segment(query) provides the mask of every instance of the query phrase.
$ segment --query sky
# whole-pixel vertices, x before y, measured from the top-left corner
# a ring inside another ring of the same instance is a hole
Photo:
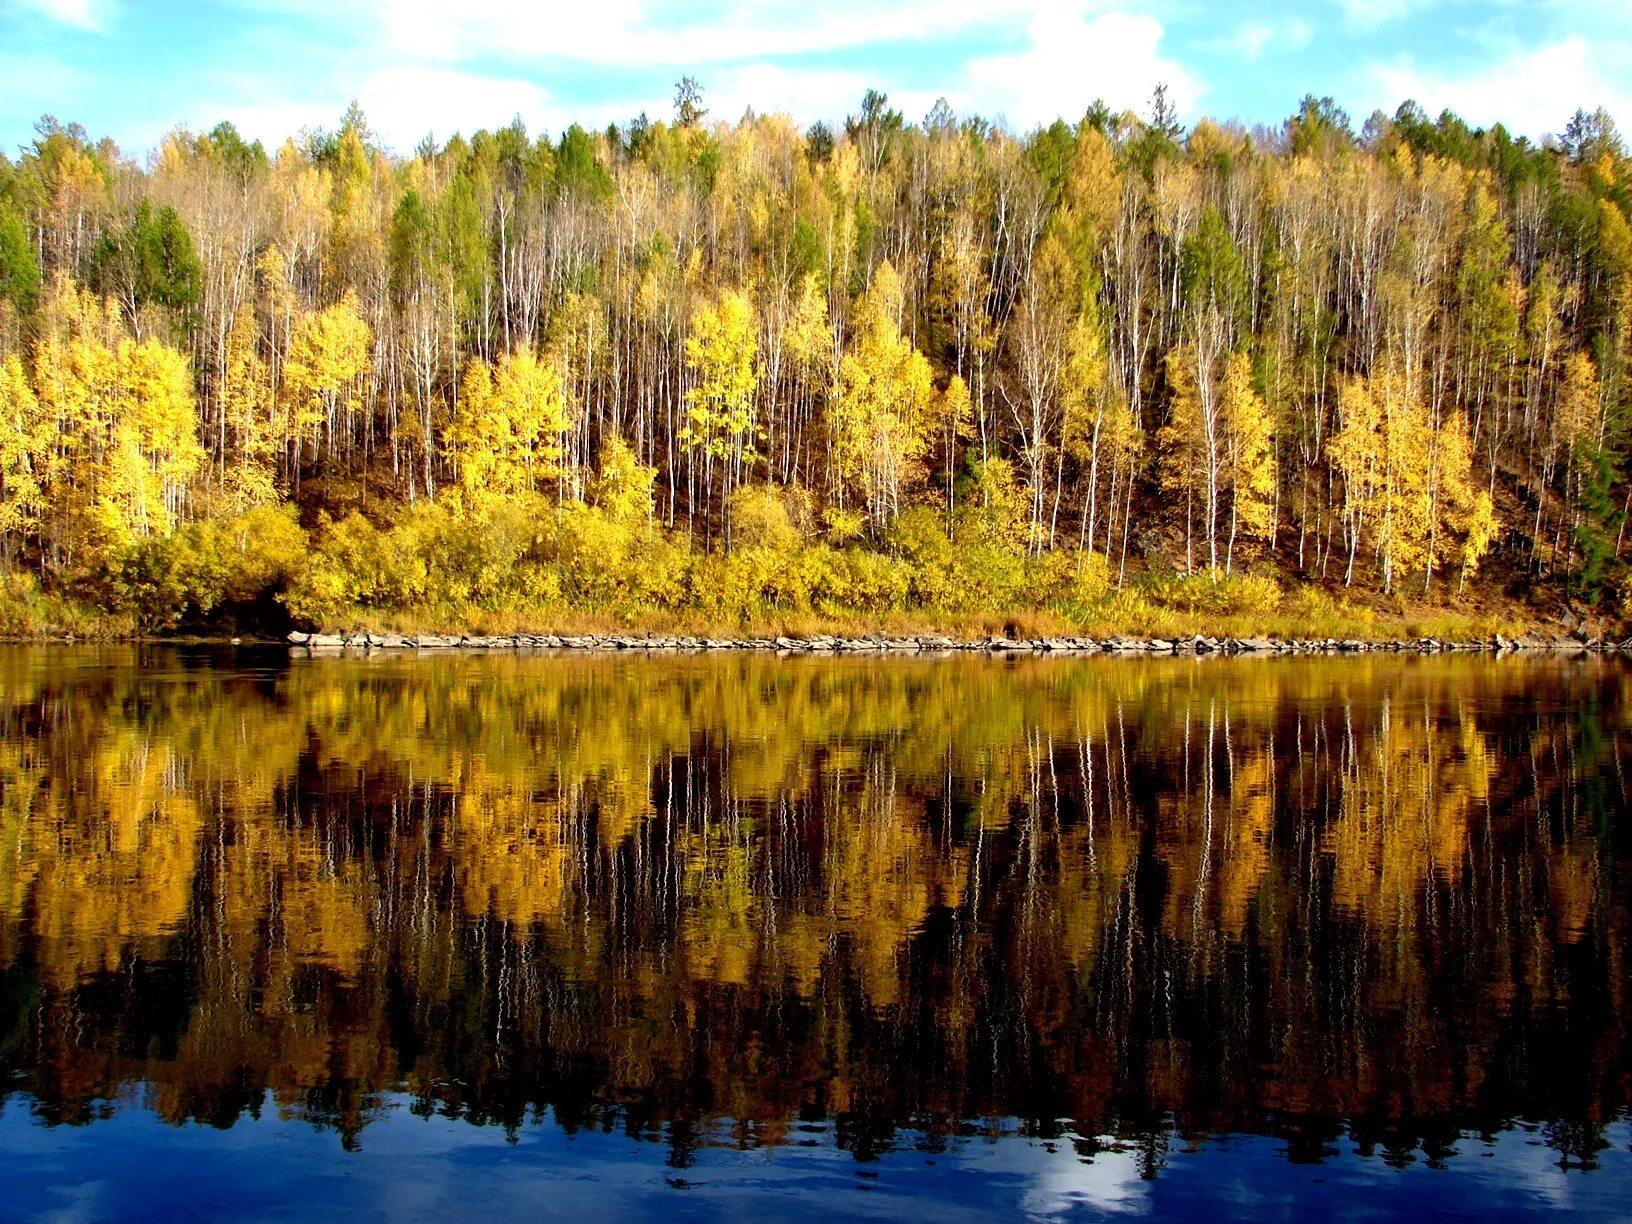
[[[711,118],[734,120],[746,110],[789,113],[799,123],[842,120],[875,87],[912,122],[944,96],[959,115],[981,114],[1023,132],[1059,117],[1075,120],[1095,99],[1146,114],[1154,86],[1163,83],[1180,116],[1278,125],[1306,94],[1329,95],[1360,123],[1413,98],[1432,116],[1448,107],[1478,127],[1500,122],[1533,140],[1561,131],[1576,107],[1602,108],[1632,126],[1632,0],[987,0],[714,0],[685,4],[619,0],[0,0],[0,150],[14,156],[44,113],[112,138],[132,157],[149,152],[176,126],[201,131],[226,118],[271,148],[306,129],[333,128],[354,98],[385,145],[406,154],[423,140],[507,124],[518,114],[534,134],[672,114],[676,81],[687,75],[700,82]]]

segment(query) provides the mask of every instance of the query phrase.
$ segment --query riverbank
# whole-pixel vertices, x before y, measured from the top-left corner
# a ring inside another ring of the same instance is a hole
[[[1632,638],[1618,642],[1577,635],[1550,638],[1535,635],[1449,640],[1426,637],[1410,641],[1321,638],[1213,637],[1166,638],[1057,636],[1044,638],[991,637],[961,640],[941,635],[769,637],[722,638],[623,634],[459,636],[449,635],[329,634],[290,632],[287,644],[310,653],[394,651],[536,651],[701,653],[735,651],[786,654],[939,654],[972,653],[998,655],[1040,654],[1072,656],[1253,655],[1494,653],[1625,654],[1632,658]]]

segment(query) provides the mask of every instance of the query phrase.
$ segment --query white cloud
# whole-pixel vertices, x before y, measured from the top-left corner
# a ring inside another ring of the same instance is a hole
[[[381,135],[400,149],[409,149],[422,136],[433,131],[441,136],[500,126],[519,113],[531,124],[552,105],[549,93],[537,84],[521,79],[484,76],[446,68],[402,66],[385,68],[370,75],[359,88],[358,97],[367,114],[379,116]]]
[[[1512,131],[1535,139],[1561,130],[1576,108],[1603,106],[1616,116],[1632,116],[1632,94],[1612,63],[1606,71],[1601,61],[1615,57],[1574,35],[1557,43],[1512,52],[1507,58],[1483,64],[1461,75],[1421,70],[1408,60],[1373,65],[1369,70],[1367,109],[1376,106],[1390,112],[1406,99],[1415,99],[1431,117],[1448,107],[1471,124],[1486,127],[1500,121]]]
[[[1165,83],[1180,113],[1193,113],[1202,88],[1177,62],[1158,53],[1164,27],[1153,18],[1112,11],[1091,15],[1107,0],[828,0],[775,0],[715,14],[643,0],[606,0],[569,7],[512,5],[505,0],[367,0],[344,15],[355,75],[301,90],[295,101],[288,83],[264,77],[219,90],[209,119],[228,115],[245,131],[271,141],[304,127],[330,125],[353,96],[389,144],[405,152],[431,129],[439,136],[505,122],[518,111],[533,131],[559,132],[569,121],[597,127],[645,113],[667,117],[672,103],[671,81],[686,73],[699,76],[711,117],[732,122],[749,107],[760,113],[786,112],[798,122],[843,119],[870,86],[884,90],[910,123],[919,120],[943,94],[958,112],[1004,117],[1018,127],[1079,115],[1097,97],[1118,108],[1146,109],[1155,84]],[[1021,48],[974,59],[939,58],[931,88],[918,87],[925,70],[923,55],[903,54],[908,71],[787,62],[791,55],[944,42],[973,34],[988,46]],[[529,80],[547,61],[624,69],[642,82],[605,101],[564,103]],[[312,20],[330,0],[282,0]],[[1301,22],[1277,28],[1278,45],[1296,37]],[[242,6],[264,12],[272,0],[235,0]]]
[[[733,121],[750,107],[758,114],[786,113],[800,123],[835,118],[852,108],[874,82],[860,73],[844,69],[802,69],[764,61],[726,70],[709,84],[704,98],[712,119]]]
[[[1153,17],[1109,11],[1090,20],[1068,8],[1039,9],[1029,27],[1030,46],[1024,51],[972,59],[969,65],[969,103],[988,114],[1002,113],[1018,127],[1081,115],[1095,98],[1101,98],[1114,109],[1146,110],[1156,84],[1166,84],[1169,101],[1181,115],[1194,115],[1204,87],[1177,62],[1160,54],[1163,26]]]
[[[821,5],[804,0],[776,0],[700,16],[693,5],[652,3],[648,0],[610,0],[574,5],[517,5],[508,0],[467,0],[452,6],[444,0],[373,0],[362,10],[376,27],[377,46],[388,57],[455,62],[489,58],[517,61],[547,57],[566,61],[627,67],[666,66],[686,69],[753,61],[784,55],[827,53],[902,41],[928,41],[970,31],[1015,29],[1049,11],[1079,14],[1102,6],[1101,0],[906,0],[888,5],[871,0],[835,0]]]
[[[1232,54],[1248,62],[1256,61],[1266,51],[1278,54],[1290,54],[1304,49],[1312,41],[1313,33],[1308,24],[1299,18],[1293,17],[1283,22],[1251,21],[1243,25],[1231,36],[1201,44],[1207,50]]]
[[[21,7],[37,12],[55,21],[89,31],[100,32],[105,28],[103,11],[108,5],[97,0],[17,0]]]
[[[532,130],[558,130],[571,120],[594,121],[597,117],[586,108],[574,108],[569,116],[540,85],[526,80],[482,75],[445,67],[404,65],[380,68],[355,81],[334,84],[331,89],[305,93],[301,99],[266,102],[251,99],[276,96],[281,92],[272,80],[243,79],[235,98],[213,100],[200,106],[193,122],[204,127],[224,118],[233,122],[246,137],[263,140],[270,149],[300,130],[332,127],[354,97],[383,143],[401,153],[409,153],[427,133],[443,140],[455,133],[502,126],[518,113]]]

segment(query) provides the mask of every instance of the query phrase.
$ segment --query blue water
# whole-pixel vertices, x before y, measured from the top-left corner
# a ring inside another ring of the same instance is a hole
[[[657,1220],[874,1219],[988,1220],[993,1218],[1318,1221],[1424,1217],[1452,1220],[1532,1220],[1565,1212],[1589,1220],[1627,1220],[1632,1125],[1609,1126],[1597,1171],[1564,1167],[1537,1127],[1523,1126],[1489,1137],[1465,1137],[1437,1162],[1418,1150],[1393,1163],[1340,1139],[1322,1163],[1293,1163],[1283,1142],[1267,1137],[1212,1137],[1192,1143],[1170,1134],[1153,1160],[1148,1145],[1106,1139],[1092,1157],[1079,1156],[1071,1139],[1042,1141],[1011,1133],[947,1139],[902,1131],[888,1150],[864,1162],[836,1145],[831,1127],[806,1124],[791,1146],[741,1146],[720,1130],[691,1147],[687,1166],[676,1168],[664,1138],[564,1129],[547,1117],[510,1132],[439,1116],[416,1117],[401,1096],[383,1099],[357,1150],[347,1152],[333,1131],[279,1115],[271,1105],[227,1128],[163,1124],[147,1109],[126,1103],[91,1126],[39,1126],[22,1098],[13,1098],[0,1121],[0,1161],[9,1172],[0,1215],[9,1220],[202,1220],[275,1221],[341,1218],[354,1222],[435,1219],[512,1221],[539,1218]]]

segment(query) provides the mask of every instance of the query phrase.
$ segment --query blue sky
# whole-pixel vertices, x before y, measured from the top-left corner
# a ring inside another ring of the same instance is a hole
[[[520,113],[530,130],[556,133],[574,118],[591,125],[671,113],[675,80],[696,76],[713,115],[734,120],[745,107],[790,113],[800,122],[842,118],[874,86],[914,121],[944,95],[958,112],[1005,118],[1016,130],[1081,113],[1094,98],[1143,112],[1158,80],[1187,120],[1202,114],[1254,123],[1279,123],[1305,93],[1330,94],[1360,122],[1372,111],[1415,97],[1432,115],[1448,106],[1478,125],[1499,121],[1533,137],[1560,130],[1576,106],[1603,106],[1632,126],[1632,2],[1613,0],[1323,0],[1223,3],[1202,0],[743,0],[683,5],[634,0],[0,0],[0,149],[14,154],[44,112],[114,138],[129,154],[144,154],[177,124],[200,130],[224,118],[271,144],[306,127],[331,126],[355,97],[386,144],[407,152],[423,137],[504,124]]]

